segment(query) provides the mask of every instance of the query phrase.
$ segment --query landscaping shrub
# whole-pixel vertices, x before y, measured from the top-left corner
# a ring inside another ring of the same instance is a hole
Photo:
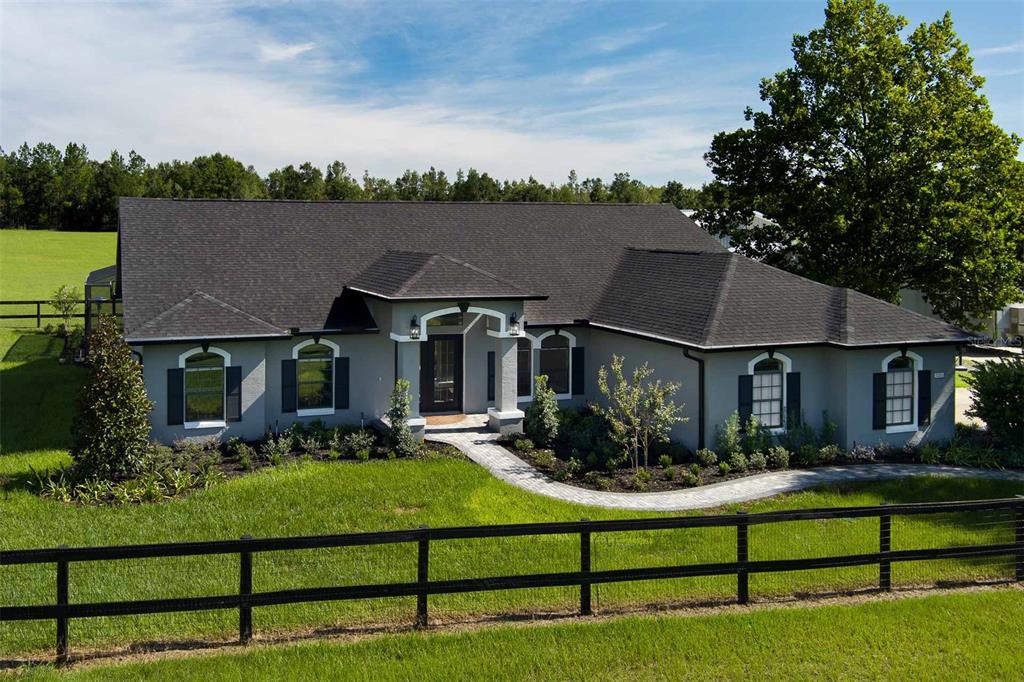
[[[722,453],[722,457],[727,459],[734,453],[742,453],[744,442],[738,412],[733,412],[724,423],[716,427],[716,434],[715,443],[717,452]]]
[[[664,471],[664,475],[666,480],[671,481],[675,479],[676,475],[676,468],[673,466],[667,466]]]
[[[768,468],[775,469],[784,469],[789,466],[790,458],[790,453],[786,448],[780,445],[770,447],[766,455]]]
[[[700,485],[700,479],[691,472],[686,472],[682,477],[681,482],[687,487],[694,487]]]
[[[589,471],[584,475],[583,479],[585,483],[594,487],[599,490],[609,490],[611,487],[611,481],[605,476],[596,471]]]
[[[818,442],[817,435],[813,427],[808,424],[805,420],[801,419],[800,423],[789,428],[780,435],[779,439],[781,444],[797,459],[796,455],[806,446],[817,446]]]
[[[544,375],[537,375],[534,381],[534,396],[525,413],[525,430],[527,435],[537,447],[547,448],[551,446],[558,434],[559,426],[559,413],[555,393],[548,385],[548,377]]]
[[[792,453],[792,461],[798,466],[809,466],[819,463],[820,448],[813,443],[807,443],[799,448],[798,450]]]
[[[513,440],[513,448],[520,451],[524,452],[528,452],[534,449],[534,443],[528,438],[517,438]]]
[[[136,361],[112,317],[101,316],[89,344],[90,375],[77,400],[72,429],[73,440],[71,455],[81,476],[113,480],[129,478],[140,472],[148,449],[150,431],[149,414],[154,405],[146,393],[140,364]]]
[[[673,460],[671,456],[667,454],[662,454],[659,458],[659,466],[664,469],[670,467],[673,462]]]
[[[532,454],[537,465],[543,468],[554,468],[556,461],[558,461],[553,451],[549,449],[535,449]]]
[[[370,430],[364,429],[360,429],[349,433],[343,437],[341,451],[363,461],[369,458],[369,454],[375,445],[376,441],[374,435]],[[365,452],[365,457],[359,454]]]
[[[695,476],[700,476],[701,470],[700,466],[695,463],[691,463],[689,467],[689,471]]]
[[[772,437],[770,431],[766,428],[762,426],[757,417],[751,415],[748,419],[743,437],[743,450],[745,454],[750,455],[756,452],[763,452],[770,446]]]
[[[967,381],[974,391],[974,403],[967,413],[985,422],[993,439],[1001,446],[1007,448],[1024,448],[1024,356],[988,362],[977,365],[975,370],[967,376]]]
[[[724,476],[729,475],[731,468],[729,462],[720,462],[718,465],[719,475]]]
[[[748,467],[748,461],[745,455],[740,451],[734,451],[729,457],[728,462],[729,470],[738,473],[746,472]]]
[[[587,464],[588,468],[609,470],[618,468],[626,458],[625,453],[610,439],[607,419],[592,405],[582,409],[568,408],[559,410],[558,417],[559,422],[557,435],[554,445],[555,449],[564,456],[576,456]]]
[[[917,460],[924,464],[940,464],[943,460],[943,452],[934,444],[930,443],[926,443],[919,448],[917,452]]]
[[[70,335],[71,325],[78,306],[78,302],[83,299],[81,292],[76,287],[69,285],[62,285],[53,293],[49,302],[51,306],[61,318],[59,329],[59,334],[67,339]],[[64,349],[67,350],[67,344]]]
[[[855,444],[853,448],[847,453],[847,459],[852,462],[874,462],[876,459],[876,454],[873,448],[860,444]]]
[[[704,448],[698,450],[695,454],[695,458],[700,465],[707,467],[715,466],[718,462],[718,457],[716,453],[709,449]]]
[[[275,466],[280,464],[285,456],[291,451],[291,435],[287,432],[282,432],[276,438],[273,434],[268,433],[263,444],[260,449],[260,454],[266,461]]]
[[[298,437],[299,445],[300,450],[306,455],[313,456],[318,454],[323,448],[323,443],[320,438],[316,433],[311,431],[308,435],[303,435]]]
[[[419,444],[413,435],[408,424],[408,419],[411,413],[410,382],[405,379],[397,379],[390,397],[390,405],[387,414],[389,425],[387,436],[387,446],[399,456],[406,457],[414,456],[419,449]]]
[[[767,459],[765,454],[760,451],[756,451],[751,453],[748,459],[750,469],[758,471],[765,470],[767,467]]]
[[[825,445],[819,449],[818,456],[818,461],[822,463],[833,463],[843,456],[843,450],[837,445],[833,443]]]
[[[635,471],[632,481],[632,486],[635,491],[640,492],[646,491],[652,478],[652,476],[649,470],[641,468]]]
[[[818,440],[820,444],[825,446],[839,443],[836,436],[838,429],[838,424],[830,419],[828,411],[824,410],[822,413],[822,428]]]
[[[683,405],[678,405],[671,399],[681,386],[677,383],[664,383],[660,380],[650,380],[653,371],[646,362],[634,368],[631,379],[627,381],[623,373],[623,358],[613,354],[611,368],[613,383],[609,383],[609,371],[602,365],[598,370],[598,388],[607,401],[607,407],[597,407],[607,419],[610,427],[610,436],[630,458],[634,469],[648,465],[650,449],[657,444],[668,442],[672,427],[677,423],[687,421],[682,415]]]

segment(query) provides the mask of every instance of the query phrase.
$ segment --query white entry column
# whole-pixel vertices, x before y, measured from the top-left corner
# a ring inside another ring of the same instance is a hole
[[[517,337],[503,335],[494,338],[495,344],[495,406],[488,409],[488,421],[490,430],[506,434],[522,433],[524,413],[517,407],[517,384],[518,368]]]

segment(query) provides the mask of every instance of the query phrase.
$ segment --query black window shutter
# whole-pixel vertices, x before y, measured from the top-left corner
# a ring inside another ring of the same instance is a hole
[[[225,411],[225,415],[226,421],[231,422],[241,421],[241,396],[242,372],[240,366],[230,366],[226,368],[225,377],[226,398]]]
[[[179,368],[167,369],[167,425],[182,425],[184,421],[184,369]]]
[[[297,411],[296,359],[284,359],[281,364],[282,407],[282,413],[293,413]]]
[[[349,389],[350,377],[350,358],[347,357],[335,358],[335,375],[334,379],[335,405],[335,410],[340,410],[349,409],[349,399],[350,393]]]
[[[583,395],[585,392],[585,357],[584,348],[578,346],[572,348],[572,362],[571,395]]]
[[[789,372],[786,376],[787,426],[792,427],[799,426],[802,420],[801,391],[800,372]]]
[[[495,351],[489,351],[487,354],[487,400],[491,401],[495,400],[496,360],[496,355]]]
[[[753,394],[752,389],[752,375],[740,375],[738,378],[738,412],[741,428],[745,428],[748,421],[752,413]]]
[[[886,428],[886,372],[881,372],[873,374],[873,429],[878,431]]]
[[[931,396],[931,370],[919,370],[918,375],[918,426],[926,426],[930,424],[931,410],[932,403]]]

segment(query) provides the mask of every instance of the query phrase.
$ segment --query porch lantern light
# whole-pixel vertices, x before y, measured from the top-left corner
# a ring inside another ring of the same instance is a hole
[[[411,320],[409,334],[410,338],[415,339],[419,339],[421,330],[417,317],[414,315]]]
[[[520,336],[520,322],[518,321],[516,313],[513,312],[510,317],[509,327],[509,331],[510,335],[515,336]]]

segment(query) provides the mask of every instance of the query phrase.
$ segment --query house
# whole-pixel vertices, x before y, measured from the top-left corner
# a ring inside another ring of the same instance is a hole
[[[247,201],[122,198],[117,262],[125,338],[142,359],[146,388],[156,405],[151,417],[154,437],[166,442],[196,435],[255,439],[296,422],[373,423],[384,415],[396,377],[412,383],[412,429],[421,435],[427,414],[487,412],[492,430],[519,432],[535,374],[546,374],[562,406],[581,406],[600,399],[596,371],[618,354],[631,366],[647,361],[661,380],[678,382],[688,421],[677,425],[672,435],[690,449],[712,444],[714,431],[731,413],[753,414],[778,433],[803,420],[819,428],[826,410],[843,445],[947,439],[954,433],[954,354],[968,334],[952,326],[849,290],[822,285],[736,255],[670,205]]]

